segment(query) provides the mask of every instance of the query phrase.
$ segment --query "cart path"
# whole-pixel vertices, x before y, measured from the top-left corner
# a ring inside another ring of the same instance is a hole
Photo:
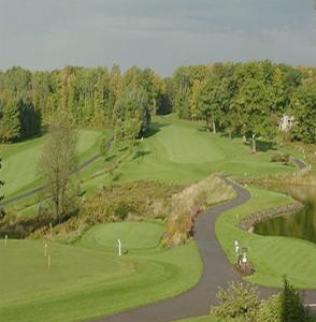
[[[22,193],[12,197],[6,198],[0,203],[0,207],[2,206],[6,206],[28,198],[39,193],[40,192],[45,188],[45,184],[29,191]],[[75,169],[74,174],[78,173],[82,170],[86,168],[91,164],[103,156],[100,152],[99,154],[97,154],[85,161],[81,164]],[[112,147],[113,138],[111,138],[106,144],[106,149],[108,150]]]
[[[240,277],[233,269],[233,268],[217,239],[215,231],[215,223],[219,216],[229,210],[237,207],[247,202],[250,198],[250,193],[241,186],[229,180],[223,178],[227,183],[233,187],[236,193],[236,198],[223,204],[213,207],[205,213],[197,218],[194,231],[194,238],[197,244],[203,264],[204,269],[200,280],[196,286],[178,296],[141,307],[133,309],[100,319],[94,320],[100,322],[168,322],[206,315],[209,313],[210,305],[217,303],[216,294],[218,291],[218,287],[226,288],[231,281],[239,281]],[[302,295],[306,304],[311,304],[316,303],[316,291],[302,291]],[[278,292],[278,290],[261,287],[257,288],[262,297],[266,297]]]

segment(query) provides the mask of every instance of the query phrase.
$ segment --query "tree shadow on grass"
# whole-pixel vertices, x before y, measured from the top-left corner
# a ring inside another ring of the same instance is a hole
[[[147,155],[151,154],[153,152],[149,151],[145,151],[141,150],[142,151],[137,151],[134,156],[133,159],[133,160],[142,159]]]
[[[116,155],[114,154],[105,158],[105,162],[109,162],[116,158]]]
[[[270,151],[275,151],[277,150],[276,143],[271,141],[259,140],[256,141],[257,151],[265,152]]]
[[[159,132],[160,132],[161,129],[165,127],[169,126],[169,124],[164,124],[156,122],[152,122],[150,127],[146,132],[144,135],[145,139],[146,138],[153,136]]]

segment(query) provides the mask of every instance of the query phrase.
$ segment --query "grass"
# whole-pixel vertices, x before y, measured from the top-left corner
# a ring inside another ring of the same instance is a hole
[[[295,172],[295,167],[270,162],[271,156],[277,152],[291,153],[292,155],[301,156],[297,151],[282,147],[272,146],[266,143],[257,144],[263,149],[255,154],[251,153],[250,147],[243,144],[241,138],[230,139],[220,134],[215,135],[204,131],[201,123],[182,120],[177,119],[174,115],[162,117],[154,117],[150,135],[136,147],[134,155],[123,163],[116,171],[115,179],[107,174],[95,177],[84,184],[85,189],[90,190],[99,185],[112,183],[114,181],[120,183],[142,179],[159,180],[174,183],[188,184],[199,180],[211,174],[220,172],[235,176],[259,176]]]
[[[169,250],[160,249],[158,245],[164,227],[158,222],[145,222],[138,224],[126,222],[119,224],[102,225],[91,228],[76,245],[69,246],[56,243],[50,243],[48,249],[52,259],[51,269],[47,269],[47,260],[44,256],[43,242],[9,240],[6,249],[2,239],[0,250],[1,261],[6,264],[0,266],[0,313],[1,319],[7,322],[16,321],[34,322],[39,321],[57,321],[61,322],[90,319],[105,315],[109,315],[122,310],[152,302],[178,294],[191,287],[197,282],[200,276],[202,267],[197,250],[193,242],[186,245]],[[127,254],[120,258],[116,255],[115,242],[118,237],[122,239],[124,249],[129,250]]]
[[[139,250],[149,250],[152,248],[158,248],[163,231],[162,226],[152,222],[129,222],[127,225],[125,221],[118,223],[113,223],[97,225],[90,229],[81,239],[78,243],[80,245],[89,246],[94,248],[111,250],[113,251],[117,246],[117,238],[121,240],[124,250],[129,252],[133,252]]]
[[[243,231],[237,227],[240,219],[258,211],[280,205],[289,204],[292,200],[290,197],[277,193],[256,188],[250,188],[252,198],[249,202],[222,215],[218,220],[216,224],[216,230],[217,236],[229,259],[233,264],[236,260],[233,247],[234,240],[238,240],[241,244],[249,249],[249,257],[255,268],[256,272],[248,280],[261,285],[273,287],[282,287],[282,279],[285,274],[294,287],[305,289],[316,289],[316,276],[315,272],[316,262],[316,245],[306,241],[287,237],[261,236]]]
[[[144,141],[140,141],[132,155],[126,155],[126,150],[112,149],[107,156],[107,161],[102,158],[98,159],[81,172],[79,176],[82,189],[89,194],[96,192],[103,186],[115,183],[123,183],[138,180],[157,180],[170,183],[189,184],[197,181],[213,173],[219,172],[235,176],[250,176],[259,177],[264,175],[295,172],[295,167],[270,162],[271,157],[276,151],[289,152],[297,154],[296,150],[290,151],[285,148],[275,147],[265,143],[257,144],[263,150],[252,155],[250,147],[243,144],[241,138],[229,139],[220,134],[215,135],[204,131],[202,123],[180,120],[173,115],[164,117],[154,117],[151,131]],[[42,137],[22,143],[7,146],[2,153],[4,161],[1,178],[7,181],[4,190],[7,197],[33,188],[41,183],[36,170],[42,142]],[[100,132],[88,131],[80,131],[79,138],[79,152],[81,162],[99,151],[99,144]],[[16,211],[24,215],[32,215],[37,208],[37,195],[28,200],[24,200],[15,204]],[[114,170],[109,171],[118,160],[122,160]],[[29,207],[35,203],[35,207]]]
[[[31,189],[40,184],[40,177],[38,171],[38,163],[40,158],[41,150],[45,136],[43,137],[37,138],[20,143],[9,145],[2,145],[1,156],[3,160],[3,166],[1,170],[1,179],[5,181],[5,186],[1,189],[7,198],[23,191]],[[100,131],[82,130],[78,134],[78,144],[77,149],[80,163],[81,162],[99,152],[99,144],[102,133]]]

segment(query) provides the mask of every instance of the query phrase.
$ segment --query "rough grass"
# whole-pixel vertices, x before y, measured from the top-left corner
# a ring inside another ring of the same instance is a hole
[[[297,169],[292,165],[285,165],[271,162],[271,156],[278,152],[283,153],[290,153],[297,156],[301,155],[294,150],[271,145],[265,142],[258,143],[259,151],[255,154],[251,154],[251,148],[243,144],[241,138],[235,138],[231,140],[221,134],[213,134],[205,132],[201,123],[182,120],[177,119],[174,115],[162,117],[154,117],[150,133],[135,149],[134,156],[130,158],[117,169],[115,176],[110,176],[108,173],[94,178],[84,183],[85,190],[92,190],[97,186],[114,182],[119,183],[144,179],[186,184],[195,182],[211,174],[219,172],[236,176],[259,176],[280,173],[291,173]]]
[[[296,170],[292,165],[287,166],[277,163],[270,162],[272,155],[278,152],[299,155],[295,150],[274,146],[265,142],[258,142],[258,153],[252,155],[250,147],[243,144],[241,138],[235,138],[231,140],[221,134],[215,135],[204,131],[202,123],[196,122],[191,122],[177,119],[174,115],[162,117],[154,117],[151,131],[145,139],[136,146],[133,154],[125,156],[125,152],[113,148],[107,155],[105,160],[101,158],[95,161],[80,173],[79,177],[82,189],[88,194],[100,190],[104,185],[108,186],[114,183],[124,183],[139,180],[158,180],[162,182],[181,184],[191,184],[208,176],[213,173],[223,173],[236,176],[257,177],[279,173],[290,173]],[[16,155],[20,148],[11,151],[13,164],[9,158],[10,166],[6,180],[15,186],[11,191],[19,191],[29,189],[39,184],[39,182],[34,181],[34,169],[37,165],[35,161],[40,145],[36,140],[23,143],[23,144],[33,146],[33,152],[27,153],[21,157]],[[33,197],[29,200],[23,200],[16,205],[19,212],[28,215],[33,214],[36,207],[30,208],[29,205],[36,204],[37,200]],[[90,143],[91,139],[86,138],[83,133],[80,142]],[[96,148],[99,150],[99,144],[93,145],[90,151]],[[87,154],[83,152],[83,160],[87,159]],[[23,156],[25,161],[20,165]],[[26,165],[31,164],[30,170]]]
[[[267,286],[276,287],[282,287],[283,276],[286,275],[291,284],[298,288],[302,288],[311,289],[316,288],[316,277],[315,273],[316,261],[316,245],[312,243],[297,239],[286,237],[279,237],[261,236],[241,230],[238,226],[240,220],[258,211],[273,207],[287,204],[293,202],[290,197],[277,193],[255,188],[250,188],[252,198],[249,202],[237,208],[226,213],[219,218],[216,224],[216,230],[217,236],[228,257],[233,264],[236,260],[233,246],[234,240],[239,240],[242,246],[248,247],[249,251],[249,257],[256,271],[254,275],[248,278],[252,282]]]
[[[3,160],[2,167],[0,174],[1,179],[5,181],[5,185],[2,189],[2,192],[8,197],[24,190],[34,188],[35,186],[40,184],[40,177],[38,171],[38,164],[41,153],[41,149],[46,136],[34,139],[23,142],[10,145],[1,145],[1,156]],[[99,142],[102,133],[98,131],[86,130],[81,130],[78,134],[78,145],[77,149],[80,162],[99,152]]]
[[[223,202],[230,199],[234,198],[236,194],[232,187],[228,185],[218,176],[213,175],[195,184],[189,186],[180,192],[177,193],[172,196],[171,207],[171,211],[166,224],[166,230],[164,238],[164,243],[170,246],[174,245],[178,245],[185,242],[190,236],[193,229],[195,217],[199,215],[199,213],[214,204]]]
[[[43,243],[38,241],[21,241],[9,240],[6,248],[4,248],[4,241],[0,240],[0,255],[5,265],[0,265],[0,312],[1,320],[8,322],[19,321],[29,322],[56,321],[61,322],[90,319],[105,315],[109,315],[122,310],[152,302],[178,294],[191,287],[197,282],[200,276],[202,267],[198,252],[193,242],[171,250],[163,250],[156,246],[163,229],[163,225],[156,223],[142,223],[137,229],[138,236],[132,232],[135,228],[135,223],[126,222],[115,227],[111,225],[103,225],[95,227],[74,246],[67,246],[56,243],[48,243],[48,249],[52,259],[51,269],[47,269],[47,260],[44,256],[44,250]],[[117,249],[112,246],[118,235],[122,239],[124,248],[130,250],[127,254],[120,258],[116,255]],[[145,236],[146,243],[152,246],[149,250],[142,241],[140,236]]]
[[[79,238],[84,232],[95,224],[131,220],[138,221],[146,219],[165,219],[170,214],[171,208],[171,201],[172,195],[184,188],[180,186],[148,181],[140,181],[125,184],[106,187],[86,199],[83,203],[79,215],[72,218],[64,223],[57,226],[52,229],[46,226],[34,233],[31,238],[42,238],[42,236],[51,240],[59,240],[71,242]]]

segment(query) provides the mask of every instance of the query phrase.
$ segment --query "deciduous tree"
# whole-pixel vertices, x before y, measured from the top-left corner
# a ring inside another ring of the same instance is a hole
[[[47,201],[50,209],[54,212],[56,219],[61,220],[62,216],[74,210],[77,192],[72,175],[76,168],[76,140],[77,142],[76,134],[66,113],[60,113],[51,123],[49,127],[49,132],[44,145],[40,161],[39,169],[41,174],[45,181],[45,186],[42,198]]]

